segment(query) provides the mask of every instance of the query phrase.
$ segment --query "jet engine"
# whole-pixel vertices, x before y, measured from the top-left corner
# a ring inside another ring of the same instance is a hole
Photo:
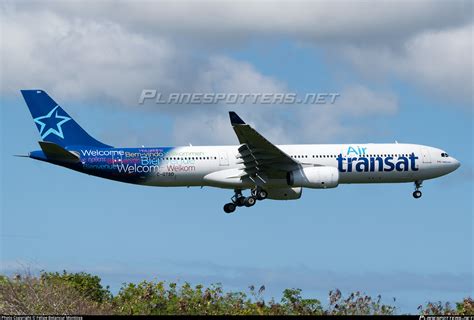
[[[339,180],[339,173],[337,168],[324,166],[320,166],[318,167],[306,167],[287,173],[287,182],[289,186],[296,187],[319,188],[333,188],[338,186]]]

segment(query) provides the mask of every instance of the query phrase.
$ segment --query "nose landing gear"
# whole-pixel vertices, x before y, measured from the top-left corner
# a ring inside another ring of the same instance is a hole
[[[413,197],[417,199],[421,197],[422,196],[422,192],[418,190],[417,190],[413,192]]]
[[[420,198],[422,196],[422,192],[419,190],[422,186],[422,181],[415,181],[415,190],[412,195],[416,199]]]
[[[242,190],[238,189],[234,190],[234,195],[231,199],[232,202],[225,204],[223,209],[226,213],[230,213],[234,212],[237,207],[243,207],[241,206],[250,207],[254,206],[257,200],[262,200],[266,199],[268,195],[267,191],[260,188],[256,188],[251,190],[251,195],[247,197],[242,195]]]

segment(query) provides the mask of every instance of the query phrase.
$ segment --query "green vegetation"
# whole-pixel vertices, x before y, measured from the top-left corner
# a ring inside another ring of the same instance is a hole
[[[186,314],[195,315],[202,314],[217,315],[222,314],[245,315],[361,315],[382,314],[386,315],[395,314],[397,310],[394,306],[383,304],[380,296],[374,299],[359,292],[352,293],[345,298],[339,290],[331,291],[328,298],[329,303],[325,307],[318,299],[306,299],[302,297],[300,289],[285,289],[279,303],[273,299],[266,301],[263,296],[265,289],[264,285],[258,289],[250,285],[248,293],[240,292],[225,292],[219,283],[206,288],[201,285],[192,286],[188,283],[179,286],[175,283],[144,281],[137,284],[131,283],[124,284],[116,296],[112,295],[108,287],[103,287],[99,277],[85,273],[69,273],[65,271],[61,273],[43,272],[37,277],[28,274],[11,277],[0,276],[0,314],[90,314],[153,315]],[[457,303],[455,308],[448,303],[429,303],[418,308],[421,314],[463,315],[474,314],[474,301],[470,298],[466,298],[461,302]]]

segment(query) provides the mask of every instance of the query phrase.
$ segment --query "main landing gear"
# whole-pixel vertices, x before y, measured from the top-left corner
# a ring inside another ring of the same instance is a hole
[[[231,199],[232,202],[225,204],[223,209],[226,213],[230,213],[234,212],[237,207],[241,207],[243,206],[247,207],[251,207],[259,200],[263,200],[267,198],[268,192],[260,188],[256,188],[251,190],[251,196],[246,197],[242,195],[242,190],[238,189],[234,190],[234,195]]]
[[[420,198],[422,196],[422,192],[419,190],[422,186],[422,181],[415,181],[415,191],[413,193],[413,197],[416,199]]]

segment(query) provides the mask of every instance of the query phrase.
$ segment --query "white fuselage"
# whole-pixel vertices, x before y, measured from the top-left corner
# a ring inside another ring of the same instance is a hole
[[[457,169],[460,164],[457,160],[449,156],[442,150],[422,145],[394,143],[395,144],[317,144],[295,145],[278,145],[280,149],[304,166],[324,166],[337,168],[339,172],[339,184],[362,183],[388,183],[421,181],[438,177],[445,175]],[[225,188],[249,188],[253,187],[251,182],[240,179],[244,166],[239,161],[238,146],[187,146],[173,148],[162,158],[157,170],[158,174],[149,176],[142,184],[157,186],[211,186]],[[264,182],[268,187],[275,188],[287,186],[287,181],[283,179],[276,179]],[[145,168],[136,166],[128,171],[135,174]]]

